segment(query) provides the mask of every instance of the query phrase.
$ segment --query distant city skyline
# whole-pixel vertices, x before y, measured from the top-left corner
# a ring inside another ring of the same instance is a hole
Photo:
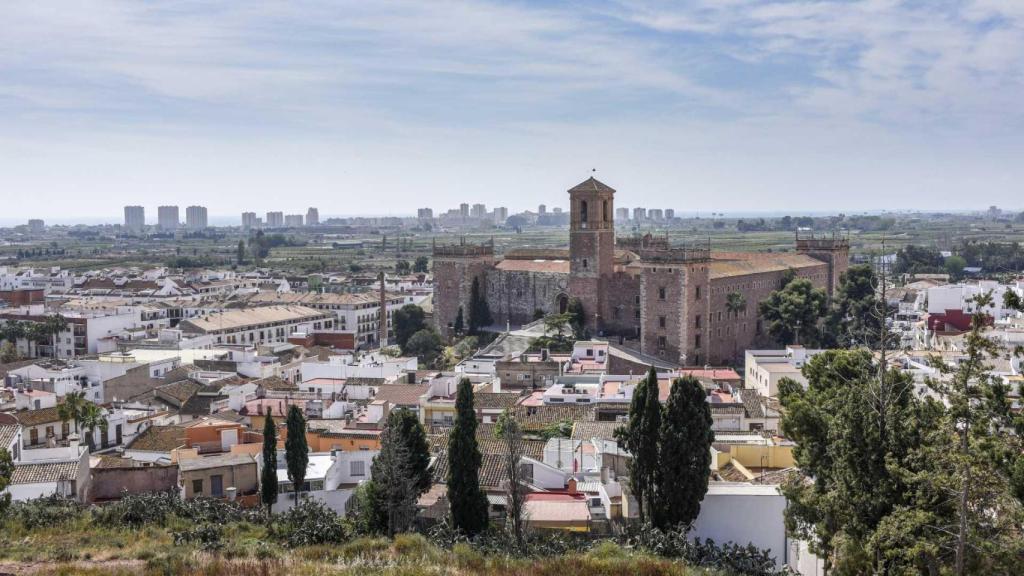
[[[672,207],[679,213],[769,210],[786,213],[911,209],[939,211],[1024,207],[1024,75],[1024,10],[1019,2],[976,0],[946,2],[694,0],[683,4],[653,0],[500,3],[475,0],[452,3],[413,2],[185,3],[170,7],[97,0],[82,4],[12,3],[0,25],[0,190],[4,222],[119,217],[125,205],[145,205],[148,219],[164,204],[208,206],[211,223],[224,215],[319,206],[322,220],[334,215],[412,214],[424,204],[439,210],[465,202],[520,209],[566,204],[565,191],[592,173],[618,190],[617,206]]]

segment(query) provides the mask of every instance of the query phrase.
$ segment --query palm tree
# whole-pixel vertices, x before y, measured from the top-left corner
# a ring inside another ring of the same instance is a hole
[[[90,404],[85,398],[84,392],[79,391],[70,393],[65,396],[63,401],[58,407],[58,414],[62,422],[74,421],[76,435],[79,431],[79,423],[86,405]]]
[[[80,416],[82,429],[88,433],[87,442],[91,453],[94,449],[93,433],[95,429],[99,428],[104,436],[108,429],[108,423],[106,419],[104,410],[99,406],[91,402],[86,402],[82,408]]]
[[[742,311],[746,310],[747,303],[743,295],[738,292],[732,292],[727,295],[726,308],[727,312],[731,314],[735,317]]]
[[[65,317],[58,313],[47,317],[43,324],[46,333],[50,335],[51,347],[51,357],[57,358],[57,336],[68,328],[69,324]]]

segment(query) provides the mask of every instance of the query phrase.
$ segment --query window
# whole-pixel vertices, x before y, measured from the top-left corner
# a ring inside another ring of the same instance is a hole
[[[580,206],[580,222],[585,225],[588,221],[588,203],[585,201],[581,201]]]
[[[701,315],[696,315],[695,318],[695,327],[698,329],[702,328],[701,327]]]
[[[658,292],[658,296],[660,300],[665,300],[667,291],[665,287],[659,287]]]
[[[352,461],[350,464],[350,470],[351,476],[365,476],[365,461]]]
[[[603,220],[604,222],[608,222],[611,220],[609,212],[609,205],[607,200],[606,200],[604,201],[603,202]]]
[[[695,299],[699,300],[701,297],[701,287],[702,286],[698,285],[695,288]]]
[[[519,471],[520,475],[524,482],[532,483],[534,478],[534,471],[532,463],[520,463],[519,467]]]
[[[192,481],[192,491],[193,495],[203,495],[203,479],[196,479]]]
[[[587,259],[583,259],[582,262],[582,268],[584,269],[588,269],[588,261]]]
[[[701,346],[701,336],[702,335],[699,334],[695,335],[695,348],[700,348]]]
[[[663,329],[666,328],[666,317],[664,316],[659,316],[658,320],[659,324],[659,327]]]
[[[665,350],[667,346],[667,340],[665,336],[659,336],[657,341],[658,349],[661,350]]]
[[[640,295],[636,295],[635,298],[635,305],[639,306],[641,302],[641,300]]]

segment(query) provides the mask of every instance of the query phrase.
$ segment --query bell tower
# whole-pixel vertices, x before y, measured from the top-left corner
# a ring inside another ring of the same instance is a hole
[[[570,267],[569,290],[572,297],[579,299],[583,306],[586,327],[595,333],[602,329],[601,316],[606,307],[606,285],[614,271],[615,236],[614,231],[614,189],[591,177],[569,190],[570,200]]]

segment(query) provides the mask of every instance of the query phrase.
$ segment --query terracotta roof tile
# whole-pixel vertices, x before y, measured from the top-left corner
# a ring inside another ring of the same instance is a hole
[[[76,460],[67,462],[22,464],[16,465],[10,481],[11,485],[29,484],[72,480],[77,478],[80,463]]]

